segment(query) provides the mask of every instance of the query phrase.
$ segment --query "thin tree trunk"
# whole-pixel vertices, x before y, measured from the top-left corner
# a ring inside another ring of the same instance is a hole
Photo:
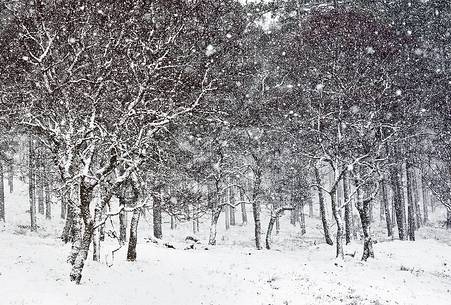
[[[265,240],[266,244],[266,249],[271,249],[271,238],[272,232],[275,222],[277,218],[277,217],[273,216],[272,214],[268,225],[267,232]]]
[[[346,205],[344,209],[345,209],[345,234],[346,244],[350,243],[352,239],[352,205],[351,203],[347,203],[349,200],[350,187],[347,173],[346,172],[343,176],[343,196],[344,202]]]
[[[0,160],[0,221],[6,222],[5,221],[5,203],[4,184],[4,171],[3,164]]]
[[[44,196],[43,169],[42,159],[42,155],[40,152],[37,159],[38,165],[36,168],[36,190],[38,205],[38,210],[39,214],[44,215],[45,213]]]
[[[257,251],[262,249],[261,240],[261,206],[258,197],[260,191],[261,181],[261,173],[257,171],[255,174],[255,178],[253,188],[252,202],[255,231],[255,241]]]
[[[386,183],[385,181],[382,181],[382,205],[383,209],[385,212],[385,217],[387,230],[387,234],[389,237],[393,236],[392,226],[390,213],[389,206],[387,190]]]
[[[241,208],[242,221],[243,225],[246,224],[247,224],[247,214],[245,202],[244,190],[241,188],[240,187],[239,194],[240,194]]]
[[[415,234],[416,222],[414,210],[414,206],[413,185],[413,174],[411,164],[408,162],[406,165],[407,188],[408,216],[408,232],[409,240],[415,241]]]
[[[309,207],[309,216],[310,218],[314,217],[314,212],[313,201],[311,197],[310,196],[308,201]]]
[[[230,224],[231,226],[235,226],[236,224],[236,210],[234,206],[235,202],[235,195],[234,188],[232,187],[230,187],[228,191],[228,200],[231,205],[230,208]]]
[[[428,200],[429,196],[428,195],[428,191],[425,185],[423,174],[421,172],[420,181],[422,193],[423,212],[423,221],[425,225],[426,223],[427,225],[429,216],[428,215]]]
[[[127,261],[135,261],[137,256],[136,251],[137,240],[138,228],[139,221],[141,210],[142,209],[135,209],[131,220],[130,230],[129,245],[127,255]]]
[[[29,176],[29,193],[30,215],[31,223],[30,227],[32,232],[36,232],[37,230],[36,213],[35,190],[35,180],[34,161],[35,161],[33,140],[31,135],[29,135],[28,141],[29,151],[28,166]]]
[[[304,203],[301,203],[300,208],[299,215],[299,219],[301,230],[301,235],[307,234],[306,233],[306,228],[305,215],[304,211],[305,205]]]
[[[336,198],[336,193],[331,191],[330,195],[331,199],[332,211],[334,218],[336,222],[337,229],[336,236],[336,257],[339,258],[344,258],[343,241],[343,237],[344,233],[343,226],[344,225],[341,213],[338,208]]]
[[[451,209],[447,209],[447,216],[446,227],[447,229],[451,229]]]
[[[68,207],[66,195],[64,192],[61,192],[61,206],[60,215],[61,219],[66,219],[67,216],[66,215],[68,212]]]
[[[159,197],[159,195],[154,195],[153,198],[153,231],[154,237],[160,239],[163,237],[162,230],[162,220],[161,199],[161,192]]]
[[[127,239],[127,232],[126,234],[127,228],[127,213],[125,210],[121,210],[119,214],[119,241],[120,245],[124,245],[126,243]],[[123,196],[119,196],[119,204],[120,208],[125,207],[126,203],[125,204],[125,199]]]
[[[51,198],[49,182],[48,172],[46,170],[45,173],[43,180],[44,185],[43,186],[45,194],[45,215],[46,219],[51,219],[51,213],[52,215],[51,208]]]
[[[14,162],[11,160],[8,165],[8,180],[9,192],[12,193],[14,192]]]
[[[319,170],[316,166],[314,169],[316,181],[317,185],[319,201],[320,210],[320,214],[322,222],[325,240],[328,245],[333,245],[333,242],[330,236],[329,230],[329,226],[327,220],[326,209],[324,199],[323,190],[319,187],[323,184],[322,183],[320,175]]]

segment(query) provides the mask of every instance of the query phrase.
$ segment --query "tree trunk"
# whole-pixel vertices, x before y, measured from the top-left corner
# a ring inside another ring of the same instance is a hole
[[[323,227],[325,240],[328,245],[333,245],[333,242],[330,236],[329,230],[329,226],[327,220],[326,209],[324,199],[323,190],[319,187],[323,184],[322,183],[320,175],[319,170],[316,166],[314,169],[316,181],[317,185],[319,201],[320,213],[321,218]]]
[[[266,243],[266,249],[271,249],[271,238],[272,232],[275,222],[277,218],[275,215],[271,215],[271,217],[268,225],[266,237],[265,241]]]
[[[241,208],[242,222],[243,224],[247,224],[247,214],[245,202],[244,190],[241,188],[240,187],[239,194],[240,194]]]
[[[153,231],[154,237],[160,239],[163,237],[162,230],[162,218],[161,201],[161,197],[157,195],[153,195]]]
[[[423,174],[421,174],[420,179],[421,188],[422,192],[423,213],[423,223],[426,224],[428,223],[428,217],[429,219],[428,212],[428,198],[429,198],[427,189],[424,181]]]
[[[255,230],[255,241],[257,251],[262,249],[261,240],[261,206],[258,197],[260,191],[261,179],[261,173],[257,172],[256,175],[254,182],[252,200],[253,214]]]
[[[120,245],[124,245],[126,242],[127,238],[127,232],[126,234],[127,226],[127,213],[125,210],[121,210],[119,214],[119,241]],[[123,196],[119,196],[119,204],[120,208],[125,208],[126,202],[125,204],[125,199]]]
[[[451,229],[451,209],[447,209],[447,216],[446,227],[447,229]]]
[[[227,203],[224,207],[225,224],[225,229],[228,230],[230,229],[230,207]]]
[[[313,201],[311,197],[310,196],[308,201],[309,207],[309,216],[311,219],[314,215]]]
[[[350,243],[352,239],[352,205],[350,202],[348,203],[349,199],[350,187],[347,173],[346,172],[343,176],[343,194],[344,204],[346,204],[345,209],[345,234],[346,244]]]
[[[364,238],[364,248],[363,253],[362,260],[366,261],[369,257],[374,258],[373,242],[370,233],[370,228],[371,224],[369,214],[369,207],[368,203],[361,203],[361,207],[359,208],[358,209],[361,221],[363,234]]]
[[[37,232],[36,213],[35,190],[35,180],[34,161],[35,161],[33,140],[31,135],[29,135],[28,142],[29,149],[28,168],[29,174],[28,172],[29,180],[29,195],[30,213],[30,217],[31,221],[30,226],[32,232]]]
[[[6,222],[5,221],[5,203],[4,184],[4,171],[3,164],[0,160],[0,221]]]
[[[340,210],[338,208],[336,198],[336,193],[331,191],[330,195],[331,199],[332,211],[334,218],[336,222],[337,229],[336,236],[336,257],[339,258],[344,258],[343,241],[343,224],[344,224]]]
[[[61,219],[66,219],[68,211],[68,207],[66,195],[64,192],[61,192],[61,206],[60,215]]]
[[[403,199],[400,176],[396,166],[392,166],[390,170],[390,178],[392,186],[393,194],[393,201],[395,209],[396,219],[398,230],[399,240],[405,240],[406,238],[404,220],[404,206]]]
[[[301,202],[299,214],[299,219],[301,230],[301,235],[307,234],[306,233],[306,228],[305,215],[304,210],[305,204]]]
[[[49,182],[48,171],[45,171],[45,176],[44,174],[43,181],[44,185],[43,186],[45,194],[45,215],[46,219],[51,219],[51,198]]]
[[[84,267],[84,264],[87,258],[92,238],[93,232],[94,224],[92,220],[87,223],[85,223],[85,227],[81,241],[80,248],[77,254],[74,262],[72,268],[70,275],[70,280],[75,282],[76,284],[80,284],[82,276],[82,272]]]
[[[231,205],[230,208],[230,224],[231,226],[235,226],[236,224],[236,210],[234,206],[235,204],[235,197],[234,188],[232,187],[230,187],[228,193],[228,200]]]
[[[71,241],[73,242],[74,241],[73,237],[74,229],[73,230],[74,224],[74,209],[70,203],[67,207],[67,212],[65,224],[61,237],[61,238],[64,243],[67,243]]]
[[[85,186],[83,181],[81,181],[79,187],[80,208],[81,216],[83,220],[84,226],[83,236],[81,242],[81,244],[72,267],[70,275],[70,280],[75,282],[76,284],[80,284],[83,269],[86,258],[87,260],[90,245],[92,241],[92,238],[94,230],[94,222],[91,216],[90,209],[90,205],[92,198],[93,189],[89,186]]]
[[[412,190],[415,215],[415,228],[418,229],[423,225],[422,221],[423,219],[421,213],[421,208],[419,202],[420,202],[420,198],[418,188],[418,181],[416,171],[414,167],[412,165],[411,172],[412,170],[411,176],[412,180],[411,182]]]
[[[384,181],[379,182],[382,184],[382,203],[383,209],[385,212],[385,217],[387,230],[387,234],[389,237],[393,236],[392,226],[390,212],[389,208],[389,204],[387,191],[386,182]]]
[[[415,241],[415,238],[416,219],[415,216],[414,207],[413,184],[413,170],[411,164],[408,162],[406,165],[407,188],[407,192],[408,214],[408,232],[409,240]]]
[[[139,221],[141,210],[142,209],[135,209],[131,220],[130,231],[129,243],[127,255],[127,261],[135,261],[137,256],[136,251],[138,228]]]
[[[218,207],[213,207],[212,214],[210,229],[209,241],[209,245],[216,245],[216,244],[217,224],[222,210],[222,206],[221,205]]]
[[[38,205],[38,213],[42,215],[46,214],[45,213],[44,196],[44,184],[43,182],[44,178],[43,171],[42,156],[40,152],[38,155],[38,160],[37,158],[38,165],[36,168],[36,190]]]
[[[12,193],[14,192],[14,162],[12,161],[10,161],[8,165],[8,180],[9,192]]]

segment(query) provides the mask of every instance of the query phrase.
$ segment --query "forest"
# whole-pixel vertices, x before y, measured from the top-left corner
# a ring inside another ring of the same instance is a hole
[[[448,304],[451,294],[451,2],[445,0],[251,0],[95,0],[0,0],[0,241],[0,304],[144,304],[154,294],[153,304]],[[99,285],[108,282],[109,289],[98,294]],[[123,299],[108,295],[119,289]],[[213,271],[205,272],[208,264],[218,264]],[[171,282],[169,286],[158,288],[158,281]],[[324,268],[324,279],[314,272]],[[372,278],[373,271],[385,280]],[[189,285],[182,276],[190,273]],[[245,278],[235,283],[234,275]]]

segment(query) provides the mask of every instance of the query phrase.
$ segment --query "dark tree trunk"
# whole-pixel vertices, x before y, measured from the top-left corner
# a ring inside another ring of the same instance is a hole
[[[14,192],[14,162],[11,160],[8,164],[8,180],[9,192],[12,193]]]
[[[301,204],[299,214],[299,219],[301,230],[301,235],[307,234],[306,233],[306,226],[305,217],[304,208],[305,206],[302,202]]]
[[[330,236],[329,230],[329,226],[327,221],[326,210],[324,199],[323,190],[319,187],[323,184],[322,183],[320,175],[319,170],[316,166],[314,169],[316,182],[318,186],[317,188],[318,190],[319,204],[320,210],[320,214],[322,222],[325,240],[328,245],[333,245],[333,242]]]
[[[80,203],[80,210],[84,225],[84,229],[80,247],[77,254],[74,262],[72,268],[70,275],[70,280],[80,284],[83,269],[86,258],[87,260],[90,245],[92,241],[92,238],[94,230],[94,222],[91,216],[90,209],[90,204],[92,200],[92,195],[93,191],[92,187],[85,186],[83,181],[79,185]]]
[[[160,239],[163,237],[162,232],[162,215],[161,204],[161,200],[160,196],[154,194],[153,199],[153,231],[154,237]]]
[[[451,209],[447,209],[447,216],[446,227],[447,229],[451,229]]]
[[[44,185],[43,186],[45,194],[45,215],[46,219],[51,219],[51,213],[52,215],[51,208],[51,198],[49,182],[48,172],[46,170],[44,175],[43,180]]]
[[[126,234],[127,226],[127,213],[125,210],[121,210],[119,214],[119,241],[120,245],[124,245],[126,243],[126,239],[127,233]],[[126,202],[125,204],[125,199],[123,196],[119,196],[119,204],[121,208],[125,208]]]
[[[65,224],[61,237],[62,241],[65,243],[72,242],[74,241],[73,237],[74,229],[73,230],[74,222],[74,209],[72,205],[68,205],[67,208],[67,212]]]
[[[66,219],[66,214],[68,214],[68,207],[66,194],[63,192],[61,192],[61,206],[60,215],[61,219]]]
[[[371,224],[369,212],[370,212],[370,202],[373,200],[367,199],[361,199],[361,193],[358,189],[358,194],[357,210],[358,210],[361,222],[364,240],[364,245],[362,259],[363,261],[367,261],[368,258],[374,258],[373,242],[371,236],[370,227],[371,229]]]
[[[43,170],[42,157],[41,153],[38,153],[38,157],[37,159],[38,165],[36,168],[36,174],[35,172],[36,180],[36,187],[35,185],[36,190],[38,205],[38,210],[39,214],[43,215],[45,214],[44,195]]]
[[[266,249],[271,249],[271,238],[272,232],[275,222],[277,218],[278,217],[276,217],[272,215],[269,222],[267,230],[266,239],[265,238],[266,244]]]
[[[424,181],[423,174],[421,174],[420,179],[422,194],[423,212],[423,223],[426,224],[428,223],[428,217],[429,219],[428,212],[428,200],[429,198],[427,189]]]
[[[408,213],[408,232],[409,240],[410,240],[414,241],[415,239],[416,219],[414,209],[415,202],[414,204],[413,185],[413,169],[410,163],[407,163],[406,166],[407,187],[407,191]]]
[[[335,192],[331,192],[330,196],[331,198],[331,202],[333,215],[336,222],[337,229],[336,236],[336,257],[339,258],[344,258],[343,241],[344,229],[343,227],[344,225],[341,213],[338,208],[336,198],[336,194]]]
[[[31,223],[30,227],[32,232],[38,231],[37,230],[36,213],[35,190],[35,181],[34,160],[35,162],[34,149],[33,140],[31,135],[29,135],[28,143],[29,149],[28,168],[29,174],[28,172],[29,180],[29,193],[30,215]]]
[[[224,209],[225,225],[225,229],[228,230],[230,229],[230,206],[227,204],[225,204]]]
[[[314,213],[313,202],[312,198],[310,197],[308,201],[309,207],[309,216],[310,218],[314,217]]]
[[[253,189],[252,200],[253,214],[255,230],[255,242],[257,250],[261,250],[262,249],[261,240],[261,206],[259,201],[258,198],[260,192],[261,180],[261,173],[257,172],[255,176],[254,184]]]
[[[137,256],[136,251],[137,239],[138,231],[138,227],[141,210],[142,209],[135,209],[131,220],[130,231],[129,243],[127,255],[127,261],[135,261]]]
[[[231,226],[235,226],[236,224],[236,210],[234,206],[235,204],[235,197],[234,188],[232,187],[230,188],[229,189],[229,195],[228,197],[230,205],[231,203],[230,210],[230,224]]]
[[[382,186],[382,203],[383,209],[385,212],[385,218],[386,222],[387,234],[389,237],[393,235],[391,219],[389,207],[389,203],[388,198],[386,183],[387,182],[383,181],[381,182]]]
[[[346,172],[343,176],[343,194],[344,204],[346,204],[345,209],[345,234],[346,244],[350,243],[352,239],[352,204],[349,202],[348,204],[350,189],[349,182],[347,173]]]
[[[6,222],[5,221],[5,203],[4,184],[4,170],[3,165],[1,160],[0,163],[0,221]]]
[[[392,166],[390,170],[390,178],[392,186],[393,194],[393,201],[395,210],[397,227],[398,227],[398,234],[401,241],[406,239],[404,219],[404,207],[403,191],[401,185],[401,178],[398,171],[396,166]]]
[[[248,220],[247,219],[247,214],[245,202],[244,190],[240,188],[239,192],[240,196],[241,206],[241,210],[242,220],[243,224],[246,224]]]

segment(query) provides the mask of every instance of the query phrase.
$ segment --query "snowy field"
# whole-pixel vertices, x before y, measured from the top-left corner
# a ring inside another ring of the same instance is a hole
[[[184,250],[183,236],[189,235],[190,224],[180,225],[174,232],[165,226],[165,240],[173,243],[177,249],[170,249],[148,241],[151,215],[141,221],[140,240],[137,248],[138,259],[135,263],[125,262],[126,248],[117,251],[113,262],[110,251],[118,247],[109,239],[102,245],[102,263],[96,263],[89,259],[85,268],[81,285],[77,286],[69,281],[70,266],[65,262],[71,245],[63,245],[58,236],[64,222],[58,219],[59,205],[55,203],[52,222],[39,218],[40,231],[33,235],[25,228],[28,223],[26,186],[16,182],[16,193],[7,196],[7,224],[0,227],[0,285],[1,305],[17,304],[34,305],[119,305],[152,304],[182,305],[195,304],[282,304],[451,304],[451,234],[442,228],[429,226],[418,231],[419,240],[415,242],[390,241],[383,237],[383,229],[375,229],[379,242],[375,244],[376,258],[365,263],[360,261],[362,244],[356,242],[346,248],[345,252],[356,256],[346,255],[345,261],[336,261],[334,257],[335,249],[322,243],[320,231],[311,230],[303,238],[299,234],[299,228],[292,227],[287,219],[283,220],[280,234],[274,237],[274,250],[255,251],[252,247],[252,222],[245,226],[238,225],[218,233],[218,247],[206,247],[207,221],[202,225],[200,237],[202,241],[194,250]],[[308,219],[307,229],[320,225],[318,219]],[[433,219],[443,219],[443,211],[438,209]]]

